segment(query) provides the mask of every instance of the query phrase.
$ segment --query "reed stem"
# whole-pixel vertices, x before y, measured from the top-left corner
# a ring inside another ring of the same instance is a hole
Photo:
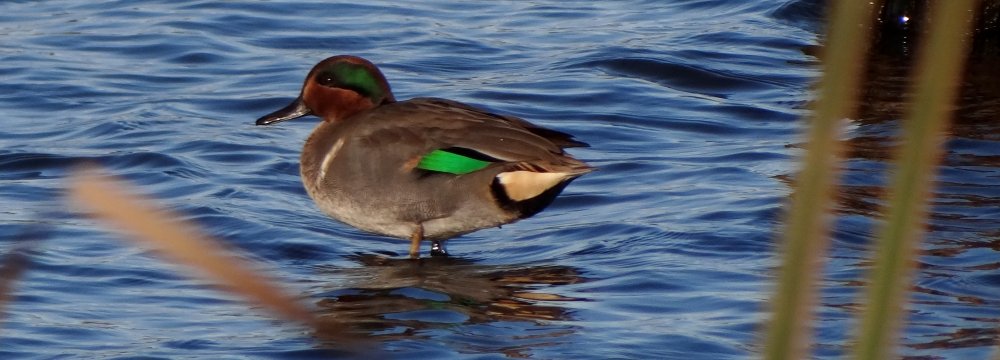
[[[782,264],[778,274],[777,288],[771,302],[773,316],[768,325],[764,347],[764,359],[804,359],[811,339],[810,323],[818,275],[822,273],[823,255],[826,251],[829,234],[829,214],[834,202],[834,188],[839,178],[839,166],[842,150],[839,142],[841,122],[855,113],[858,94],[857,90],[869,42],[868,38],[874,11],[879,5],[860,1],[836,1],[831,3],[831,17],[826,46],[821,57],[823,61],[823,76],[820,82],[819,97],[811,116],[806,149],[786,217],[786,227],[782,235]]]
[[[942,155],[945,138],[944,132],[950,120],[952,107],[957,95],[970,40],[966,37],[972,23],[976,0],[949,0],[932,2],[933,8],[928,37],[922,44],[915,75],[916,81],[911,92],[915,94],[903,122],[903,141],[898,152],[890,185],[885,220],[877,234],[874,265],[867,290],[867,305],[862,314],[854,355],[856,359],[886,359],[895,357],[894,350],[909,292],[918,245],[924,231],[936,168]]]

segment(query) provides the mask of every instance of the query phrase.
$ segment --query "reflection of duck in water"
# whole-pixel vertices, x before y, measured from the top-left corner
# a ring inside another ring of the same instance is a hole
[[[588,146],[565,133],[541,127],[515,117],[498,115],[454,101],[436,98],[420,98],[396,101],[383,74],[368,60],[351,56],[335,56],[318,63],[307,76],[300,95],[291,105],[256,120],[258,125],[267,125],[312,114],[323,118],[305,144],[301,157],[301,176],[307,192],[325,213],[352,226],[371,232],[411,240],[410,257],[419,257],[420,242],[425,238],[433,241],[431,255],[445,255],[443,240],[481,229],[498,226],[532,216],[545,208],[574,179],[594,169],[567,154],[563,148]]]
[[[406,259],[392,259],[374,255],[354,255],[352,259],[365,266],[358,268],[332,270],[334,277],[345,279],[337,282],[338,290],[313,296],[328,298],[318,303],[321,314],[328,314],[323,321],[337,324],[338,331],[349,331],[358,335],[370,335],[383,340],[419,336],[420,331],[470,324],[485,324],[499,322],[532,322],[543,324],[549,321],[571,320],[569,313],[555,302],[586,300],[541,292],[540,288],[578,283],[586,281],[574,268],[562,266],[500,266],[478,265],[464,259],[436,257],[417,262]],[[554,324],[551,336],[561,336],[573,332],[572,327]]]

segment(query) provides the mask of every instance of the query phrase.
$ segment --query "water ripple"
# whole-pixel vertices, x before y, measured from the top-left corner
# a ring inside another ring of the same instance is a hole
[[[131,247],[84,217],[62,199],[68,170],[83,163],[98,163],[251,259],[325,315],[342,319],[344,327],[376,340],[388,357],[679,358],[729,359],[757,356],[757,334],[769,294],[777,233],[799,150],[801,122],[818,68],[812,56],[823,15],[821,2],[809,0],[740,1],[510,2],[338,3],[284,0],[245,2],[115,0],[110,2],[58,1],[8,3],[0,17],[1,103],[7,117],[0,135],[0,254],[17,244],[25,227],[48,226],[52,235],[32,256],[36,263],[19,285],[0,332],[0,358],[239,357],[311,358],[352,357],[334,347],[339,338],[280,325],[147,252]],[[593,146],[570,151],[601,169],[575,181],[547,211],[521,222],[458,237],[448,244],[455,257],[414,263],[404,259],[408,243],[362,232],[328,218],[312,204],[299,179],[298,154],[317,119],[307,118],[272,127],[254,127],[255,118],[285,105],[298,94],[305,73],[317,60],[344,52],[369,57],[384,70],[398,98],[439,95],[570,132]],[[914,319],[904,337],[905,355],[982,359],[1000,300],[995,252],[998,219],[996,92],[988,83],[966,88],[942,174],[917,283]],[[875,83],[847,137],[850,145],[827,270],[816,357],[842,357],[880,208],[907,71],[894,59],[877,60]],[[997,70],[989,60],[972,70],[990,80]]]

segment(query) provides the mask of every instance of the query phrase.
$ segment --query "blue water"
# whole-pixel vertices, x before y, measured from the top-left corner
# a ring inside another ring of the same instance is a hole
[[[380,356],[403,358],[645,358],[736,359],[756,356],[776,264],[775,241],[797,156],[818,62],[808,49],[819,44],[821,11],[814,1],[520,1],[490,2],[428,1],[418,5],[388,1],[345,2],[313,1],[63,1],[9,1],[0,6],[0,101],[4,123],[0,135],[0,254],[12,251],[28,229],[43,229],[45,240],[30,254],[34,263],[19,282],[0,325],[0,358],[317,358],[358,356],[342,350],[345,339],[279,322],[145,250],[137,248],[83,216],[62,195],[68,170],[80,162],[97,162],[253,260],[274,279]],[[318,120],[302,119],[271,127],[254,127],[253,120],[290,102],[313,63],[335,54],[355,54],[372,60],[384,70],[398,98],[434,96],[460,100],[568,132],[593,146],[571,152],[601,169],[574,182],[549,209],[529,220],[452,239],[448,246],[454,257],[416,264],[406,260],[407,242],[366,234],[327,218],[312,204],[300,184],[297,161],[301,145]],[[900,352],[912,357],[966,359],[990,357],[1000,311],[1000,265],[997,254],[1000,225],[1000,131],[996,85],[969,88],[956,123],[916,280],[917,286]],[[830,256],[824,268],[815,357],[841,358],[851,337],[882,185],[907,67],[886,60],[858,118],[850,123],[845,139],[858,147],[849,154]],[[981,78],[996,79],[997,71],[986,63]]]

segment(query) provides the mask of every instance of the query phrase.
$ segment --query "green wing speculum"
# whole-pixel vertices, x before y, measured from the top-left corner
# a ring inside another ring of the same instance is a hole
[[[432,151],[424,156],[417,165],[418,169],[437,172],[449,173],[459,175],[471,173],[483,169],[492,163],[498,160],[471,150],[460,148],[446,148]]]

